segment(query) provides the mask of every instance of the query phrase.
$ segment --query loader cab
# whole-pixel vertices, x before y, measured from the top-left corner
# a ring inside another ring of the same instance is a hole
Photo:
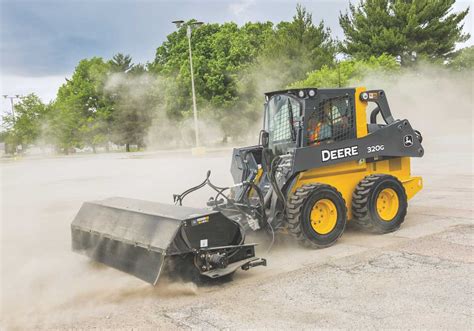
[[[269,135],[269,148],[277,155],[285,154],[296,148],[330,143],[356,138],[355,113],[355,89],[308,89],[296,89],[267,93],[265,106],[264,129]]]

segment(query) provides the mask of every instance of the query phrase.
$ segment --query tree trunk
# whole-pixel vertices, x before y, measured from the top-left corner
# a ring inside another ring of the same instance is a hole
[[[128,142],[126,145],[126,152],[130,152],[130,145]]]

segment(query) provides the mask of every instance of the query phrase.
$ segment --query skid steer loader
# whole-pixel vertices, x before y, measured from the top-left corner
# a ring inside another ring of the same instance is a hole
[[[231,187],[219,187],[210,182],[210,171],[202,183],[174,196],[176,206],[121,198],[85,203],[72,223],[72,250],[83,253],[98,261],[136,276],[154,285],[161,274],[190,274],[212,278],[217,278],[231,274],[239,268],[244,270],[267,263],[265,259],[255,257],[255,244],[245,244],[245,232],[263,230],[274,236],[278,233],[294,236],[297,241],[306,247],[319,248],[330,246],[342,235],[348,221],[354,222],[361,228],[380,233],[386,233],[398,229],[404,221],[407,211],[407,203],[422,187],[422,178],[410,176],[410,157],[423,157],[422,135],[412,128],[408,120],[395,120],[392,115],[384,91],[361,88],[326,89],[306,88],[265,93],[264,129],[260,132],[259,145],[234,149],[230,171],[236,184]],[[215,197],[210,198],[205,209],[195,209],[182,206],[185,196],[207,185],[216,191]],[[371,103],[374,107],[367,122],[367,108]]]

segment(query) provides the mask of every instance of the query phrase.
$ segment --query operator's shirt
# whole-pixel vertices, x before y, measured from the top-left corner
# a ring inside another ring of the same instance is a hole
[[[309,132],[309,135],[311,144],[319,144],[319,141],[327,139],[332,137],[332,129],[330,125],[325,123],[319,122],[313,130]]]

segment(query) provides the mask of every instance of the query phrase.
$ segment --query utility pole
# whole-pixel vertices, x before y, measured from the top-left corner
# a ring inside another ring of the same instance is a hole
[[[195,134],[196,148],[200,147],[199,135],[198,118],[197,112],[196,97],[194,79],[193,63],[192,58],[192,52],[191,41],[192,29],[201,26],[204,22],[192,22],[187,24],[186,25],[186,33],[188,40],[189,56],[190,66],[191,78],[192,98],[193,108],[194,122]],[[180,28],[185,23],[182,19],[177,21],[173,21],[177,28]]]
[[[19,99],[21,96],[18,94],[14,95],[4,95],[2,96],[6,99],[10,99],[11,107],[11,111],[13,123],[14,126],[16,123],[16,117],[14,107],[14,101],[15,99]],[[17,147],[18,147],[15,142],[13,145],[14,150],[14,154],[16,154],[18,150]]]
[[[14,101],[15,99],[19,99],[21,96],[17,94],[15,95],[4,95],[2,96],[6,99],[10,99],[11,107],[11,111],[13,120],[13,124],[15,124],[16,120],[16,118],[14,108]]]
[[[196,100],[195,91],[194,78],[193,65],[192,56],[191,37],[191,33],[192,33],[190,24],[187,27],[187,32],[189,51],[190,66],[191,76],[192,96],[193,106],[194,124],[195,128],[195,133],[196,147],[199,147],[200,144],[199,139],[199,133],[198,124],[197,111]]]

